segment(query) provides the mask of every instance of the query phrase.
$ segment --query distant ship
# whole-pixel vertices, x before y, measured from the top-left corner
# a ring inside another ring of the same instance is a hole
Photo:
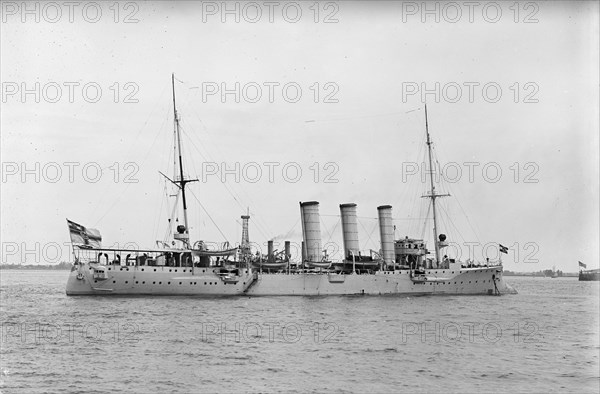
[[[319,202],[307,201],[299,203],[302,229],[301,261],[291,261],[290,241],[286,241],[283,252],[275,252],[272,240],[268,244],[267,255],[252,252],[248,234],[250,215],[243,215],[242,241],[239,247],[232,248],[225,244],[220,250],[210,250],[202,240],[191,244],[187,216],[186,185],[196,180],[184,177],[181,147],[180,121],[175,103],[175,83],[172,74],[174,118],[174,127],[178,156],[178,176],[168,180],[178,187],[181,196],[184,224],[177,226],[171,245],[161,242],[162,247],[154,249],[123,249],[101,248],[101,233],[68,220],[75,261],[66,286],[66,295],[180,295],[209,296],[330,295],[377,295],[392,294],[415,295],[453,295],[457,294],[494,295],[517,293],[504,281],[502,265],[489,263],[464,265],[454,259],[440,258],[441,249],[448,246],[446,235],[437,233],[436,198],[444,196],[436,193],[432,175],[430,192],[425,196],[432,200],[433,215],[434,255],[431,259],[424,240],[406,237],[395,240],[391,205],[377,207],[381,250],[362,255],[359,247],[357,205],[353,203],[340,204],[343,239],[344,259],[339,262],[331,262],[321,245]],[[430,169],[432,165],[431,143],[425,106],[425,123]]]
[[[587,266],[579,260],[579,268],[580,266],[579,277],[579,281],[600,281],[600,269],[596,269],[586,270]],[[580,269],[583,268],[584,268],[584,270]]]

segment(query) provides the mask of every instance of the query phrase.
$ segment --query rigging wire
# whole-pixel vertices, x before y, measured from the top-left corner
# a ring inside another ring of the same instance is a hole
[[[97,226],[104,218],[116,205],[121,199],[126,192],[133,183],[134,182],[128,182],[124,189],[117,197],[109,207],[100,217],[100,218],[95,221],[94,226]],[[145,156],[139,166],[139,167],[143,167],[143,165],[146,161],[152,151],[152,149],[158,138],[159,133],[162,127],[160,127],[156,133],[152,143]]]
[[[187,139],[191,145],[198,153],[205,162],[209,161],[214,162],[208,154],[204,155],[196,144],[191,137],[191,134],[187,132],[187,130],[180,125],[180,130],[188,137]],[[239,195],[225,182],[221,182],[221,183],[233,199],[239,206],[243,211],[246,208],[241,203]],[[258,220],[254,220],[257,229],[260,234],[265,238],[267,238],[263,230],[263,226]],[[193,169],[196,173],[196,177],[198,178],[198,173],[194,165],[192,164]],[[257,219],[257,217],[254,218]]]
[[[194,116],[201,126],[204,132],[204,135],[208,136],[209,134],[208,129],[205,124],[195,110],[194,107],[190,107],[190,113]],[[258,213],[254,218],[257,228],[262,227],[266,233],[272,233],[268,229],[269,226],[262,220],[262,216]],[[211,145],[213,150],[217,152],[221,157],[227,157],[221,150],[219,145],[215,144],[211,139],[204,140]],[[255,207],[256,205],[252,198],[246,191],[242,186],[241,191],[245,196],[244,200],[249,202],[251,207]],[[238,200],[242,200],[240,194],[236,192],[232,187],[231,190],[228,190],[231,195],[236,195],[237,201],[241,205],[240,201]],[[211,157],[208,151],[206,156],[212,161],[215,162]],[[188,104],[184,101],[183,104],[185,106]],[[241,208],[245,211],[246,207]],[[258,230],[262,233],[264,231]],[[199,134],[198,139],[200,140]]]
[[[447,182],[442,173],[440,178],[444,186],[448,193],[453,195],[453,201],[457,201],[456,202],[459,208],[466,219],[470,229],[477,240],[480,244],[479,232],[475,228],[465,210],[460,202],[461,198],[458,193],[455,192],[451,187],[449,182]],[[437,162],[437,151],[438,150],[434,149],[434,154],[436,157]]]
[[[285,238],[289,238],[300,221],[300,220],[299,216],[296,220],[296,222],[294,224],[286,234],[284,237]]]
[[[227,238],[213,219],[207,210],[200,201],[195,194],[191,189],[188,189],[193,197],[195,198],[198,203],[204,211],[211,221],[215,226],[225,241],[229,242],[228,238]]]

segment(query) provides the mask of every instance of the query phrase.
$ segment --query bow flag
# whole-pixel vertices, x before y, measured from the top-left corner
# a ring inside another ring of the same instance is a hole
[[[502,253],[507,254],[508,252],[508,247],[504,246],[501,244],[499,244],[499,251]]]
[[[585,264],[580,261],[579,262],[579,267],[587,268],[586,264]]]
[[[95,229],[87,228],[81,225],[71,221],[67,219],[70,234],[71,242],[74,244],[79,244],[86,245],[91,247],[100,248],[102,239],[99,231]]]

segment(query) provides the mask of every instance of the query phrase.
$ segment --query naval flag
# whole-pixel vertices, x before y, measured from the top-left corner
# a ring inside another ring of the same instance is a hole
[[[71,221],[67,219],[70,235],[71,241],[73,244],[77,244],[86,245],[91,247],[100,248],[102,239],[99,231],[95,229],[85,227],[77,223]]]
[[[586,264],[585,264],[580,261],[579,262],[579,267],[587,268]]]
[[[499,244],[499,251],[502,253],[507,254],[508,252],[508,247],[504,246],[501,244]]]

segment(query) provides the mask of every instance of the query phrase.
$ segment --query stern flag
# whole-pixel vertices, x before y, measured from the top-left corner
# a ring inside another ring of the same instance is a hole
[[[504,246],[501,244],[499,244],[499,251],[502,253],[507,254],[508,252],[508,247]]]
[[[586,264],[585,264],[580,261],[579,262],[579,267],[587,268]]]
[[[96,248],[100,248],[102,239],[99,231],[95,229],[87,228],[81,225],[71,221],[67,219],[70,234],[71,242],[74,244],[80,244],[85,245]]]

